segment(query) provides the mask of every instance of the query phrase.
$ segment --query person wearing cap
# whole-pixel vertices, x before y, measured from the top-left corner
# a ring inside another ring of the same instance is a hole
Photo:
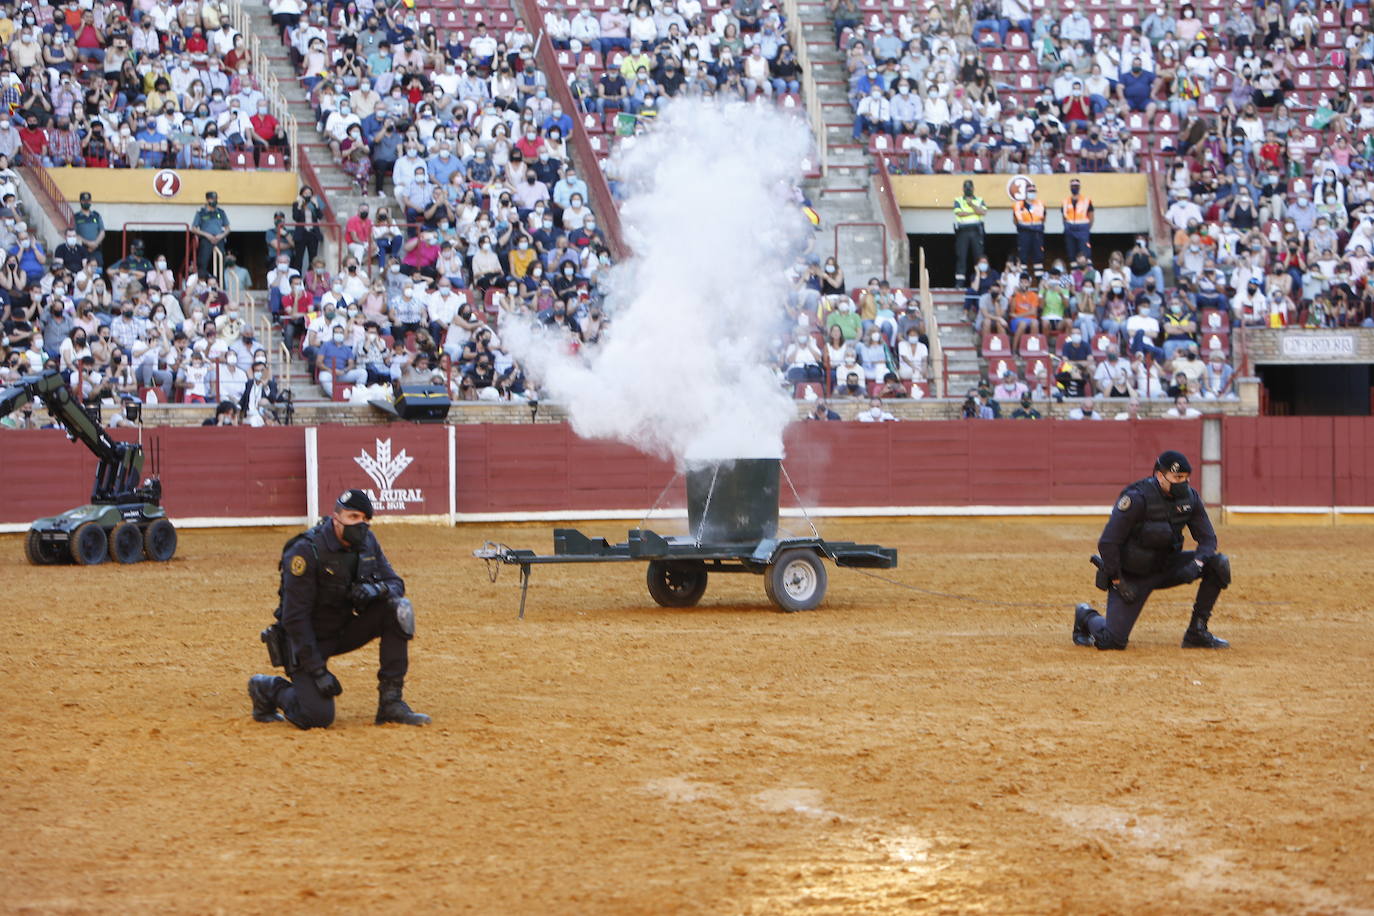
[[[197,249],[197,267],[201,276],[210,276],[214,250],[225,253],[225,242],[231,230],[229,218],[223,209],[219,207],[217,191],[208,191],[205,196],[206,204],[195,213],[190,231],[200,239]]]
[[[1159,454],[1151,475],[1127,486],[1121,493],[1098,542],[1098,554],[1092,561],[1098,566],[1097,587],[1108,592],[1105,618],[1084,602],[1075,608],[1073,643],[1105,650],[1124,650],[1137,619],[1153,591],[1200,581],[1190,622],[1182,638],[1182,648],[1226,649],[1230,643],[1211,634],[1207,625],[1220,592],[1231,583],[1230,559],[1217,552],[1217,538],[1199,493],[1190,486],[1191,465],[1184,454],[1170,449]],[[1183,550],[1185,527],[1195,540],[1196,550]]]
[[[93,258],[103,266],[104,260],[101,248],[105,238],[105,226],[101,214],[93,209],[92,196],[89,191],[82,191],[79,196],[79,209],[73,216],[73,226],[80,242],[87,252],[86,257]]]
[[[274,663],[285,668],[288,678],[254,674],[247,683],[254,719],[259,722],[289,721],[301,729],[329,727],[335,719],[335,698],[343,692],[338,678],[327,668],[330,659],[380,639],[376,724],[395,723],[424,726],[431,718],[411,710],[403,698],[404,679],[408,669],[408,644],[414,633],[414,612],[401,577],[394,571],[369,526],[375,510],[368,491],[348,489],[339,494],[330,516],[287,542],[280,561],[281,585],[276,625],[262,633]]]
[[[974,182],[966,179],[963,183],[963,194],[953,202],[956,261],[955,280],[958,287],[964,286],[969,264],[978,261],[983,255],[984,220],[988,211],[985,201],[974,193]]]
[[[1094,207],[1091,199],[1081,194],[1081,181],[1077,178],[1072,178],[1069,183],[1070,193],[1061,206],[1064,224],[1065,260],[1074,261],[1080,253],[1091,259],[1092,253],[1090,235],[1094,219]]]

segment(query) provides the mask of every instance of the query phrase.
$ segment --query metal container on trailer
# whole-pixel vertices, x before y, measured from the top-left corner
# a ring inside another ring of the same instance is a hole
[[[780,462],[778,458],[756,459],[750,458],[697,466],[687,471],[689,535],[703,544],[751,543],[775,537],[778,529]]]

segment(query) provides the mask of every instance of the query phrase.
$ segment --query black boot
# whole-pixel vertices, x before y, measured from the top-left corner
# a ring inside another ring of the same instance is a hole
[[[283,716],[278,713],[276,698],[282,688],[290,683],[284,679],[268,675],[253,675],[248,682],[248,693],[252,702],[252,716],[255,721],[265,723],[283,721]]]
[[[1210,633],[1207,626],[1210,615],[1194,611],[1190,624],[1182,639],[1181,648],[1190,648],[1224,649],[1229,648],[1229,642]]]
[[[1094,646],[1094,640],[1087,622],[1098,613],[1087,603],[1080,603],[1075,609],[1072,639],[1075,645],[1089,647]]]
[[[379,682],[379,703],[375,720],[375,724],[396,723],[411,725],[425,725],[430,723],[430,717],[413,711],[402,698],[403,681],[392,680]]]

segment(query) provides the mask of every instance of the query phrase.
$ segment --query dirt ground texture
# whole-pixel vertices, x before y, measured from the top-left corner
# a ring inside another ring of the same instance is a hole
[[[1123,654],[1071,645],[1072,604],[1100,599],[1087,560],[1103,520],[826,520],[824,536],[899,547],[896,581],[975,599],[927,595],[831,566],[829,596],[818,611],[787,615],[772,610],[755,575],[714,575],[698,608],[665,611],[649,601],[642,564],[536,567],[523,622],[513,567],[492,584],[470,551],[488,539],[550,552],[550,526],[377,527],[420,612],[406,697],[435,719],[431,728],[374,727],[376,644],[330,663],[345,686],[334,728],[309,732],[250,720],[246,677],[269,669],[258,636],[275,604],[275,564],[288,529],[183,531],[177,559],[165,566],[29,567],[18,536],[0,537],[0,572],[10,593],[0,714],[3,912],[328,913],[1374,913],[1374,635],[1370,635],[1374,526],[1220,525],[1221,546],[1233,557],[1236,581],[1221,597],[1212,628],[1235,646],[1226,652],[1180,650],[1192,588],[1156,594]],[[623,541],[627,523],[598,521],[581,530]]]

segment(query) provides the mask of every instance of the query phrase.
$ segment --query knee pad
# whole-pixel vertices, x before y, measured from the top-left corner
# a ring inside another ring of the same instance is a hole
[[[1229,559],[1227,555],[1219,553],[1209,558],[1205,564],[1204,573],[1215,580],[1221,589],[1226,589],[1231,582],[1232,577]]]

